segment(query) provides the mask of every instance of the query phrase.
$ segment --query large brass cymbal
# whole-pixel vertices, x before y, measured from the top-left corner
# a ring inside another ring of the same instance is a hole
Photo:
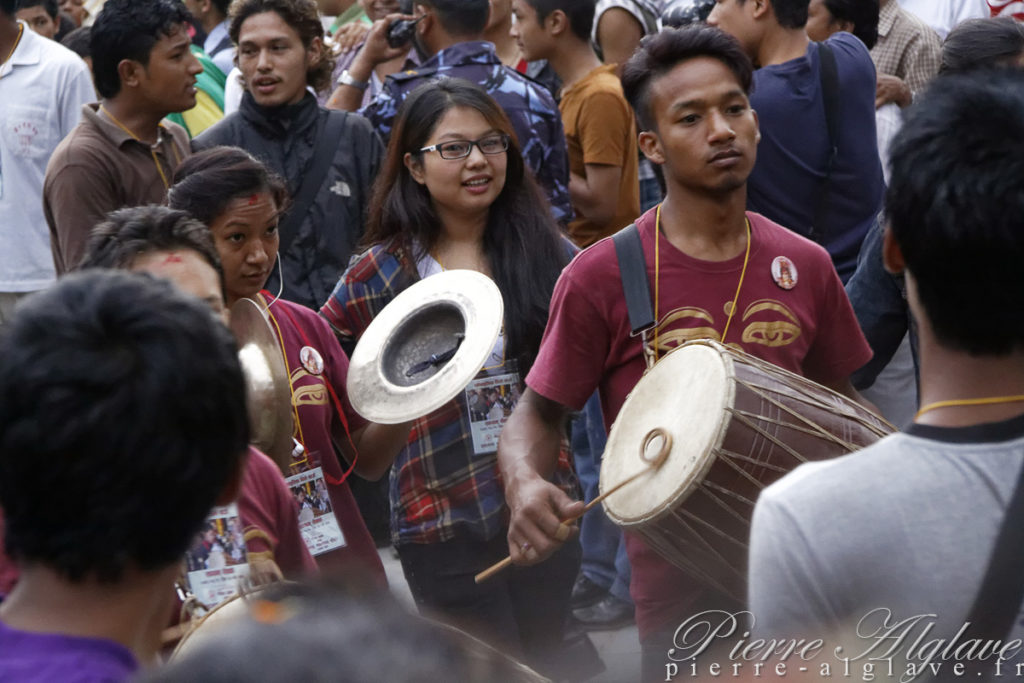
[[[487,276],[473,270],[448,270],[421,280],[402,292],[378,314],[364,332],[351,357],[347,382],[348,397],[353,408],[367,420],[384,424],[395,424],[424,416],[456,397],[483,367],[497,340],[503,321],[503,301],[497,285]]]
[[[288,375],[279,344],[261,307],[252,299],[242,298],[232,305],[230,312],[230,326],[236,337],[239,349],[238,356],[246,379],[247,399],[252,443],[275,461],[283,472],[287,472],[293,445],[294,421]]]

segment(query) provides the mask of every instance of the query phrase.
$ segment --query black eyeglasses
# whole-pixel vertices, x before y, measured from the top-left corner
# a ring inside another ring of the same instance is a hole
[[[508,151],[510,139],[506,134],[500,133],[488,135],[477,140],[458,140],[445,142],[422,148],[417,153],[423,153],[437,150],[442,159],[456,160],[468,157],[471,153],[474,146],[478,147],[484,155],[495,155]]]

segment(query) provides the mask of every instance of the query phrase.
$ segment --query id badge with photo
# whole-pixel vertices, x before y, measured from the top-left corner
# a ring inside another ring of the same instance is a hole
[[[509,360],[492,369],[487,367],[465,388],[465,403],[471,429],[474,455],[492,454],[496,451],[501,430],[515,407],[523,391],[523,387],[515,360]]]
[[[250,575],[243,527],[236,502],[225,506],[218,506],[212,509],[195,541],[186,553],[188,589],[201,603],[210,608],[239,593],[241,587],[247,584]]]
[[[321,467],[318,467],[287,477],[285,481],[299,506],[298,520],[300,532],[307,547],[314,556],[345,547],[347,543],[336,516]]]

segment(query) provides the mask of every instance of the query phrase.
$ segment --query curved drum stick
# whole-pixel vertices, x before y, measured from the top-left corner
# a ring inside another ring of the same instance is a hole
[[[637,479],[653,470],[657,470],[666,461],[671,449],[672,443],[672,435],[658,426],[647,433],[640,448],[640,457],[647,463],[648,467],[625,479],[587,504],[580,513],[561,521],[558,530],[555,535],[558,540],[563,541],[567,539],[570,533],[568,524],[578,519],[606,498]],[[477,584],[484,582],[508,567],[512,564],[512,558],[509,556],[485,570],[475,576],[475,580]],[[651,442],[660,436],[662,440],[661,448],[653,458],[648,457],[646,451]]]

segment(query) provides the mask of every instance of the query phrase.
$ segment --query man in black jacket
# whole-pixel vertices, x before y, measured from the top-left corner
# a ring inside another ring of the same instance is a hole
[[[266,285],[275,295],[283,277],[283,298],[317,310],[327,300],[363,231],[364,218],[374,180],[385,149],[369,123],[358,115],[322,110],[308,88],[321,89],[329,84],[334,62],[323,44],[323,31],[314,0],[240,0],[232,4],[229,33],[238,50],[237,61],[247,88],[239,110],[200,135],[192,144],[197,150],[219,145],[234,145],[247,150],[287,180],[294,204],[280,222],[281,242],[278,267]]]

